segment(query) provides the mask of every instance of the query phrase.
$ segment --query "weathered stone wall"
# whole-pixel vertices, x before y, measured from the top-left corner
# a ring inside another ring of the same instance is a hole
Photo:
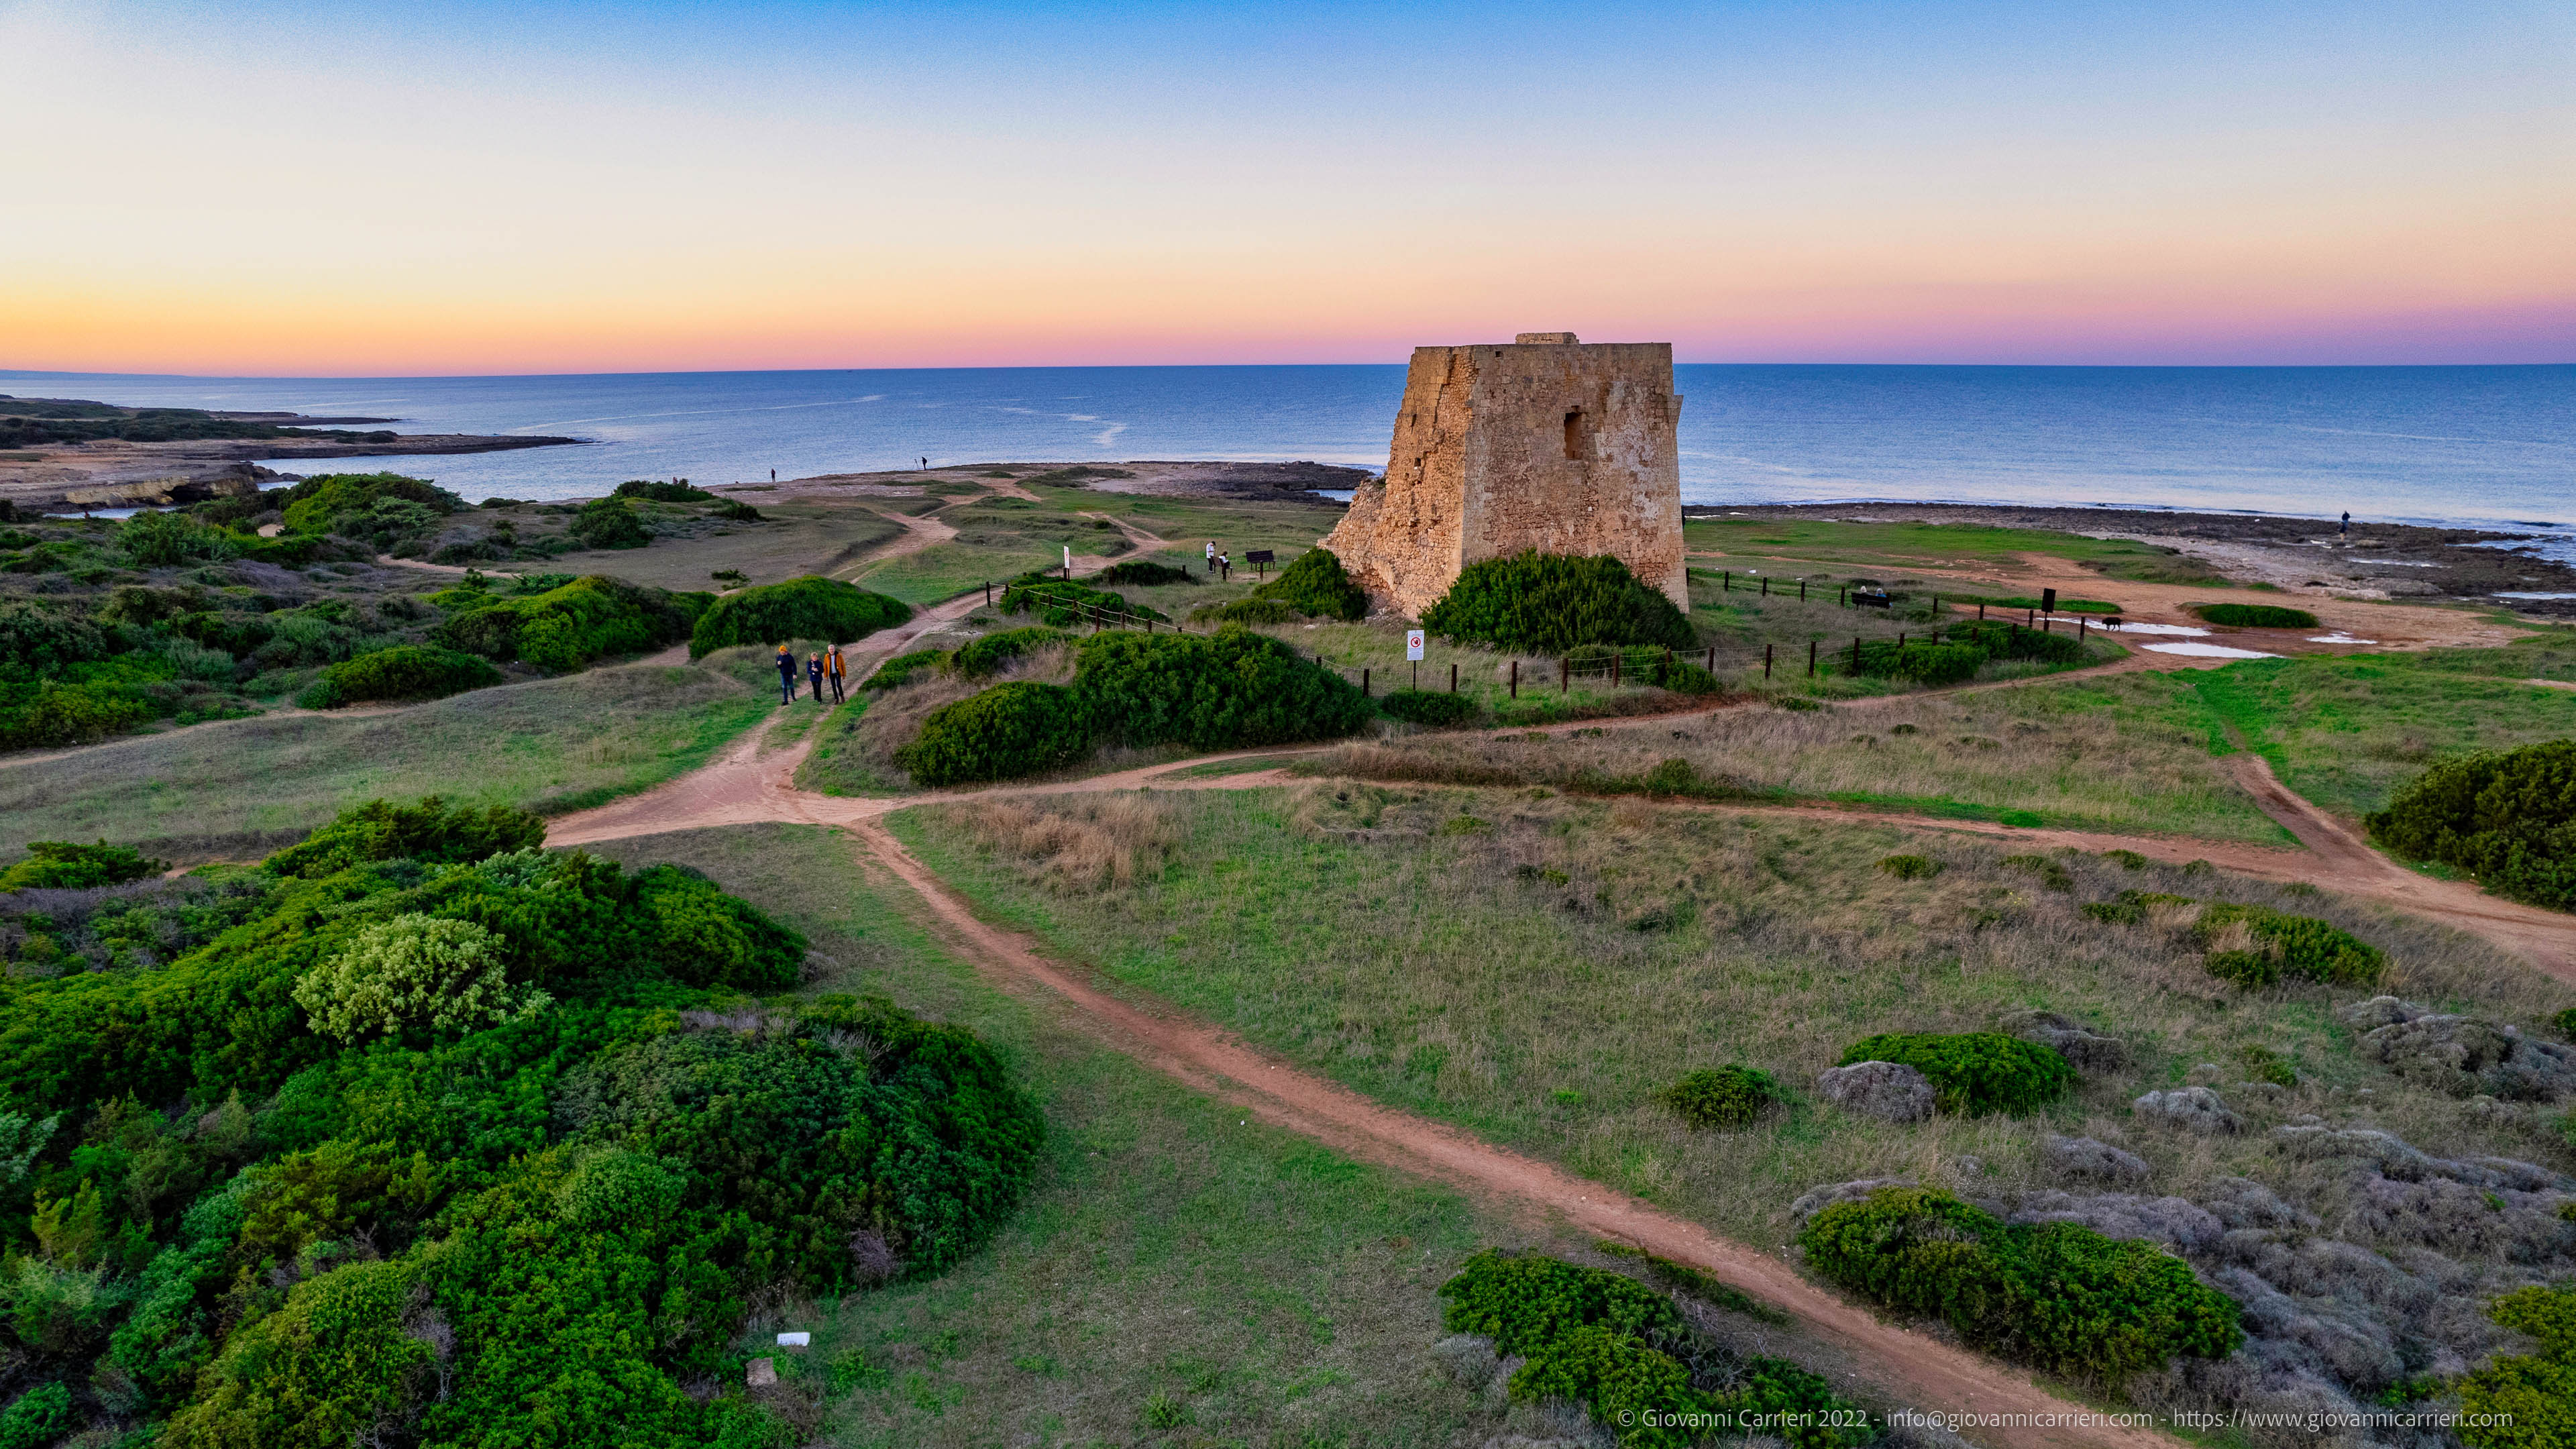
[[[1373,595],[1416,617],[1443,594],[1467,564],[1532,549],[1551,553],[1615,555],[1645,582],[1687,608],[1675,438],[1681,398],[1673,392],[1670,344],[1579,344],[1571,334],[1524,334],[1513,344],[1419,348],[1413,353],[1384,483],[1361,490],[1344,520],[1323,542]]]

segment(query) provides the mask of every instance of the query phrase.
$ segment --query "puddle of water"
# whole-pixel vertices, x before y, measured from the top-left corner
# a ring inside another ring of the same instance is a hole
[[[2576,599],[2576,592],[2497,592],[2492,597],[2507,599],[2543,601]]]
[[[2322,636],[2311,636],[2307,642],[2344,645],[2353,644],[2376,644],[2380,641],[2357,638],[2341,632]]]
[[[2212,658],[2247,659],[2276,658],[2283,656],[2273,654],[2199,642],[2145,644],[2141,646],[2144,650],[2167,654]]]
[[[2144,622],[2124,622],[2120,623],[2105,623],[2097,626],[2104,629],[2124,633],[2148,634],[2198,637],[2208,635],[2210,631],[2202,627]]]

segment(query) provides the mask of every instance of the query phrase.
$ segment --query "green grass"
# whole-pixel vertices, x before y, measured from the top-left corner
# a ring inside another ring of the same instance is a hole
[[[1983,1158],[1997,1192],[2052,1185],[2034,1158],[2045,1131],[2103,1135],[2147,1156],[2170,1188],[2239,1170],[2278,1182],[2260,1126],[2366,1086],[2375,1090],[2379,1125],[2454,1152],[2553,1152],[2547,1123],[2482,1122],[2465,1103],[2408,1086],[2356,1058],[2329,1008],[2360,993],[2299,987],[2256,996],[2228,994],[2160,927],[2094,923],[2077,907],[2126,887],[2243,899],[2326,917],[2392,951],[2406,993],[2536,1024],[2575,993],[2477,943],[2425,924],[2241,880],[2064,855],[2075,890],[2061,895],[2001,861],[2014,846],[1881,825],[1647,809],[1497,791],[1406,790],[1337,783],[1293,789],[1159,795],[1159,848],[1140,847],[1133,885],[1067,890],[1020,850],[1053,837],[1025,826],[1029,807],[1083,819],[1081,799],[921,808],[894,816],[895,830],[988,916],[1034,932],[1066,960],[1093,965],[1375,1098],[1435,1116],[1663,1204],[1754,1244],[1780,1243],[1788,1202],[1816,1183],[1937,1171],[1963,1152]],[[1879,1031],[1983,1031],[2020,1006],[2058,1010],[2130,1041],[2137,1060],[2035,1115],[1890,1127],[1813,1105],[1808,1084],[1852,1042]],[[2315,1085],[2274,1106],[2243,1103],[2259,1120],[2243,1139],[2178,1141],[2128,1128],[2129,1099],[2253,1044],[2278,1053]],[[1733,1062],[1771,1071],[1803,1101],[1740,1132],[1695,1134],[1655,1099],[1684,1072]],[[1895,850],[1926,854],[1947,867],[1930,881],[1895,881],[1872,864]]]
[[[2437,758],[2576,735],[2576,692],[2518,683],[2523,678],[2563,677],[2576,663],[2576,651],[2536,647],[2248,661],[2189,676],[2214,751],[2246,747],[2261,753],[2288,787],[2328,811],[2351,818],[2384,807],[2390,795]]]
[[[1805,712],[1756,707],[1732,708],[1704,718],[1609,728],[1599,737],[1426,736],[1350,747],[1321,756],[1312,769],[1383,779],[1476,782],[1505,778],[1558,789],[1598,790],[1604,781],[1639,779],[1663,760],[1683,759],[1697,781],[1754,797],[1835,801],[1954,818],[2108,831],[2143,831],[2280,844],[2295,843],[2228,776],[2209,750],[2208,720],[2185,675],[2127,673],[1963,694],[1934,694]]]
[[[2047,530],[2002,528],[1984,525],[1900,522],[1855,523],[1816,519],[1744,518],[1691,518],[1684,525],[1685,545],[1691,552],[1818,561],[1850,565],[1919,568],[1991,565],[2024,553],[2044,554],[2102,567],[2108,573],[2121,566],[2157,567],[2176,557],[2155,546],[2128,540],[2092,538]]]
[[[1442,1337],[1435,1289],[1466,1254],[1487,1243],[1528,1241],[1528,1232],[1481,1216],[1453,1193],[1360,1165],[1196,1095],[1062,1029],[1054,1016],[993,992],[927,935],[854,867],[849,844],[830,831],[776,825],[682,833],[589,847],[632,863],[671,861],[697,867],[807,933],[833,966],[809,991],[884,992],[909,1010],[967,1025],[998,1047],[1045,1104],[1050,1134],[1039,1182],[995,1242],[944,1276],[756,1319],[754,1330],[813,1329],[816,1345],[796,1366],[817,1373],[839,1358],[852,1389],[827,1407],[824,1438],[842,1447],[1139,1444],[1145,1402],[1158,1393],[1186,1403],[1201,1443],[1387,1445],[1478,1443],[1499,1425],[1439,1373],[1430,1347]],[[746,1341],[745,1356],[775,1350]]]
[[[261,854],[366,799],[442,794],[463,803],[520,805],[556,814],[650,787],[702,764],[720,747],[775,708],[774,698],[713,668],[631,664],[556,679],[488,689],[376,716],[269,716],[102,744],[53,761],[0,768],[0,849],[13,854],[32,839],[98,839],[146,845],[179,858]]]

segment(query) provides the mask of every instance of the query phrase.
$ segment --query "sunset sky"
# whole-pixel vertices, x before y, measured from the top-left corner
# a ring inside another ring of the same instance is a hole
[[[2278,363],[2576,361],[2576,9],[2559,0],[2448,3],[1515,5],[642,3],[0,0],[0,125],[12,139],[0,202],[0,368],[300,375],[1115,363],[1399,361],[1411,346],[1566,327],[1597,340],[1672,339],[1683,361]]]

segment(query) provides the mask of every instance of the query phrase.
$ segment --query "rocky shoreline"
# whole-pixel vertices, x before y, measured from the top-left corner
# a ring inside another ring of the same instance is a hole
[[[2194,556],[2231,579],[2319,597],[2449,599],[2480,602],[2539,617],[2576,618],[2576,599],[2509,599],[2498,594],[2576,594],[2576,568],[2532,552],[2535,535],[2355,521],[2348,536],[2339,534],[2337,521],[2275,516],[2119,509],[1896,503],[1816,505],[1690,505],[1683,510],[1688,518],[1731,517],[1963,524],[2054,530],[2095,537],[2132,539]]]
[[[24,513],[67,512],[93,508],[159,506],[247,494],[287,476],[252,460],[324,459],[433,454],[463,454],[582,444],[588,439],[547,436],[382,433],[362,439],[285,436],[266,438],[141,442],[106,440],[47,446],[17,454],[0,454],[0,505]],[[360,420],[294,418],[296,426]]]

